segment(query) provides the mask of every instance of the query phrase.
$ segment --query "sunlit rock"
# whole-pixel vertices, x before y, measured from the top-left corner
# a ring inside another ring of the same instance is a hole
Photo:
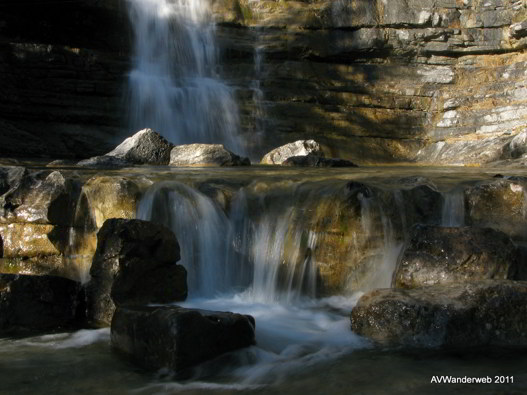
[[[64,278],[49,276],[35,276],[4,274],[0,274],[0,333],[7,334],[15,334],[25,331],[46,331],[62,329],[62,330],[71,329],[74,325],[78,325],[82,312],[82,303],[80,283]]]
[[[518,270],[519,263],[519,253],[509,237],[503,233],[492,229],[460,227],[415,226],[412,230],[409,242],[405,248],[400,262],[395,274],[395,286],[401,288],[414,288],[427,285],[444,284],[490,279],[508,279],[515,278]]]
[[[90,271],[91,279],[87,286],[87,309],[88,319],[93,325],[106,326],[110,324],[116,305],[131,304],[166,303],[184,300],[187,296],[186,271],[181,265],[175,265],[180,258],[179,245],[174,234],[167,228],[147,221],[119,219],[111,219],[106,221],[97,234],[98,244]]]
[[[105,155],[112,156],[126,161],[133,164],[167,165],[170,160],[170,151],[174,146],[158,133],[150,129],[143,129],[132,136],[126,139],[112,151]]]
[[[149,370],[157,370],[163,368],[167,368],[181,376],[190,375],[189,368],[227,352],[255,344],[255,322],[253,317],[229,312],[217,312],[183,308],[175,306],[156,307],[138,306],[119,306],[116,311],[112,321],[111,330],[111,338],[112,346],[129,356],[133,361]]]
[[[76,220],[78,226],[82,226],[82,222],[93,221],[96,228],[100,228],[107,219],[112,218],[124,218],[131,219],[135,218],[138,203],[145,189],[153,183],[145,178],[132,178],[124,176],[110,176],[98,175],[91,178],[83,185],[80,205]],[[91,216],[91,219],[87,218],[83,218],[83,216]]]
[[[249,159],[240,157],[228,150],[221,144],[188,144],[186,145],[178,145],[173,148],[170,155],[170,166],[188,167],[215,166],[241,166],[250,165]]]
[[[299,140],[292,143],[286,144],[271,151],[264,156],[261,161],[262,164],[281,164],[289,158],[292,157],[314,155],[324,157],[320,144],[313,140]]]
[[[409,290],[399,289],[379,289],[363,295],[351,313],[351,325],[354,332],[384,345],[419,347],[449,347],[458,348],[482,346],[499,346],[519,348],[527,348],[527,283],[504,280],[484,280],[463,284],[445,284],[418,288]]]

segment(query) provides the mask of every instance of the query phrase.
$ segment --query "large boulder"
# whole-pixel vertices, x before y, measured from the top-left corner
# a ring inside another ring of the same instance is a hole
[[[324,168],[329,167],[357,167],[357,165],[350,161],[342,159],[336,158],[325,158],[321,156],[317,155],[310,154],[308,155],[292,156],[283,161],[281,165],[287,166],[310,167],[320,167]]]
[[[250,165],[250,162],[248,158],[243,158],[226,149],[222,144],[189,144],[185,145],[178,145],[173,148],[170,155],[170,165],[183,167],[190,166],[200,167],[203,166],[239,166]]]
[[[153,307],[149,306],[123,307],[119,306],[112,320],[111,331],[111,342],[116,349],[128,355],[137,363],[147,369],[152,370],[163,368],[168,368],[179,374],[184,374],[193,366],[227,352],[255,344],[254,319],[250,316],[225,312],[215,312],[183,308],[174,306]]]
[[[486,181],[465,190],[465,200],[467,225],[482,227],[489,227],[500,230],[506,233],[514,239],[519,240],[527,241],[527,202],[526,181],[519,179],[493,179],[495,180]]]
[[[170,152],[174,146],[158,133],[150,129],[143,129],[125,140],[113,150],[106,155],[122,159],[128,162],[135,164],[168,165],[170,159]]]
[[[409,242],[404,251],[399,265],[395,273],[395,286],[402,288],[413,288],[425,285],[444,284],[474,280],[515,278],[519,264],[519,254],[517,248],[506,234],[492,229],[484,228],[427,226],[419,225],[413,228]]]
[[[16,334],[22,331],[32,331],[65,329],[70,328],[79,322],[83,297],[79,297],[81,289],[80,283],[65,278],[49,276],[36,276],[5,274],[0,274],[0,333],[9,334]]]
[[[415,347],[467,347],[486,346],[527,347],[527,282],[519,282],[503,280],[485,280],[471,283],[430,286],[408,290],[400,289],[378,289],[362,296],[351,313],[351,327],[354,332],[385,345],[401,345]]]
[[[120,219],[108,219],[97,234],[97,247],[90,272],[91,279],[87,286],[87,306],[88,320],[95,326],[108,326],[111,321],[116,305],[128,304],[166,303],[184,300],[187,296],[186,271],[181,265],[175,265],[180,258],[179,245],[175,236],[168,228],[147,221]]]
[[[289,158],[291,157],[313,155],[321,157],[324,157],[324,154],[319,143],[313,140],[299,140],[294,142],[286,144],[275,149],[266,154],[261,160],[261,164],[281,164]]]
[[[170,151],[174,146],[158,133],[150,129],[143,129],[125,140],[113,150],[104,155],[90,158],[77,163],[79,166],[99,168],[118,168],[133,165],[140,165],[144,164],[151,165],[168,165],[170,158]]]

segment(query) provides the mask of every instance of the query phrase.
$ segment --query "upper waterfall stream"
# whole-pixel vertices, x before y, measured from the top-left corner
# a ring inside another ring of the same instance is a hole
[[[215,28],[210,10],[210,2],[203,0],[128,0],[130,7],[130,17],[135,36],[135,53],[132,70],[129,75],[130,120],[132,129],[152,128],[164,135],[168,140],[175,144],[198,143],[222,143],[235,152],[243,154],[245,149],[238,135],[239,129],[239,113],[232,89],[220,79],[217,72],[218,64],[218,51],[215,41]]]

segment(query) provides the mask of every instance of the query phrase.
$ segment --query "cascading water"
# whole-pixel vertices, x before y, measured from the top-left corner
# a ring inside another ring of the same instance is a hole
[[[240,189],[233,197],[227,215],[214,200],[190,186],[177,182],[161,182],[150,187],[139,205],[138,218],[165,224],[175,232],[181,247],[181,263],[188,269],[189,283],[189,299],[184,306],[218,310],[227,310],[253,315],[257,322],[257,347],[238,353],[244,361],[250,361],[231,373],[239,376],[242,383],[252,384],[279,377],[311,363],[340,355],[364,344],[349,330],[349,313],[361,292],[377,287],[390,286],[392,275],[401,246],[396,237],[390,220],[385,214],[380,201],[373,195],[361,196],[349,206],[349,194],[343,182],[317,183],[294,183],[260,192],[249,187]],[[320,266],[328,263],[318,262],[332,248],[342,249],[343,266],[357,266],[362,273],[350,280],[350,285],[341,288],[341,295],[317,299]],[[356,242],[354,248],[336,245],[328,250],[326,244],[338,242],[333,229],[349,219],[355,223],[342,236],[347,239],[349,231]],[[356,215],[351,207],[359,207]]]
[[[460,227],[464,225],[465,219],[464,221],[465,213],[464,194],[462,189],[455,189],[444,194],[444,202],[442,212],[442,225],[450,227]]]
[[[135,56],[129,78],[131,126],[135,131],[146,127],[155,129],[174,144],[193,143],[222,143],[235,152],[243,154],[245,150],[238,135],[239,125],[239,112],[231,88],[221,81],[217,75],[218,61],[218,53],[215,42],[215,29],[208,1],[204,0],[128,0],[130,7],[130,16],[135,35]]]

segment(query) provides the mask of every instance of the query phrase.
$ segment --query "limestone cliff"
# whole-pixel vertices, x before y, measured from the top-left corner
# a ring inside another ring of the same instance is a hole
[[[319,0],[305,1],[211,0],[218,27],[216,31],[222,54],[221,75],[232,86],[236,87],[241,111],[243,132],[255,157],[281,144],[299,139],[313,138],[321,142],[331,154],[361,163],[401,161],[476,164],[522,156],[525,152],[525,130],[527,125],[527,4],[521,0]],[[54,5],[25,0],[0,7],[0,139],[0,154],[12,156],[87,156],[104,152],[129,132],[125,129],[123,97],[130,53],[130,36],[124,0],[74,2]]]
[[[270,147],[299,138],[314,138],[326,144],[333,154],[362,162],[399,160],[441,163],[483,163],[522,155],[521,150],[514,152],[508,145],[514,136],[527,128],[527,5],[524,1],[492,0],[418,0],[261,1],[215,1],[228,63],[224,72],[238,85],[249,85],[241,80],[253,72],[253,78],[259,79],[264,98],[262,104],[266,120],[265,144]],[[254,68],[252,59],[261,59],[261,64]],[[246,114],[255,114],[254,109],[246,109]]]

